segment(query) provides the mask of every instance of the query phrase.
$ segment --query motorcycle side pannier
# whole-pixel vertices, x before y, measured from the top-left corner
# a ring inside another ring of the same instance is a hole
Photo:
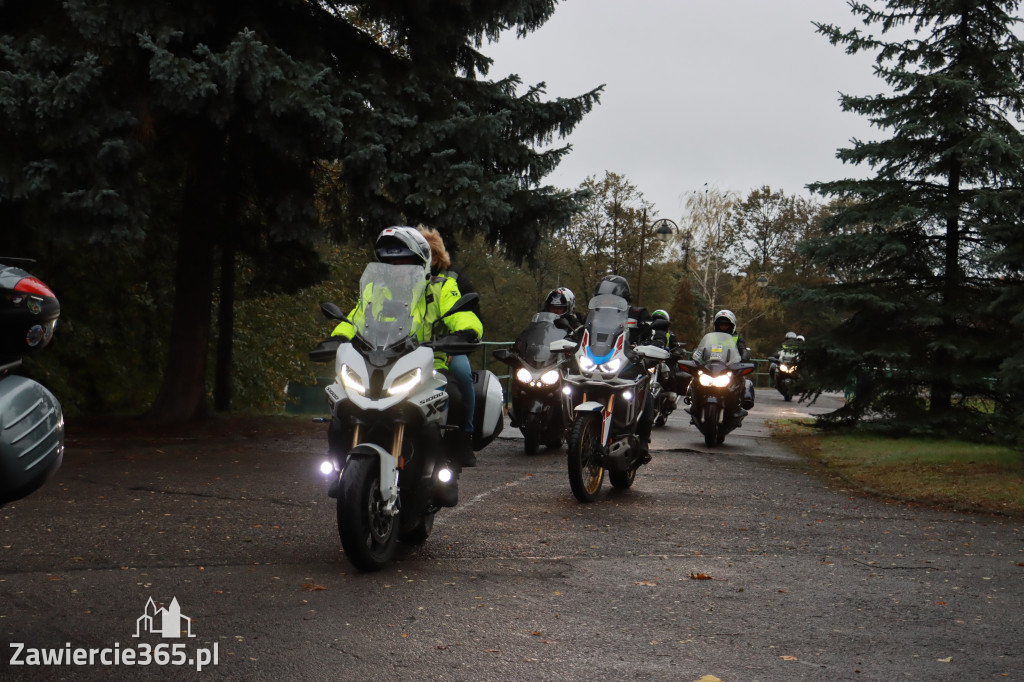
[[[0,505],[22,498],[41,486],[60,465],[64,448],[64,427],[61,406],[53,394],[40,384],[24,377],[11,375],[3,379],[3,390],[0,394]]]
[[[500,382],[492,372],[485,370],[473,371],[475,398],[473,450],[479,451],[491,442],[502,431],[504,424],[504,396]]]
[[[58,300],[46,285],[23,270],[0,264],[0,363],[15,360],[25,354],[45,347],[51,339],[61,309]]]

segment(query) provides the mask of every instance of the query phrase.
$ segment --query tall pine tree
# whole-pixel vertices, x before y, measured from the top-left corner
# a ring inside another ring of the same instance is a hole
[[[879,27],[881,36],[819,24],[817,30],[849,53],[877,51],[875,72],[890,86],[892,92],[871,96],[841,96],[842,109],[867,116],[886,136],[874,141],[855,140],[836,155],[846,163],[870,165],[874,177],[812,184],[812,189],[841,199],[823,227],[826,236],[809,244],[811,257],[834,275],[831,283],[802,295],[844,315],[839,327],[818,332],[811,355],[823,388],[839,388],[859,371],[863,398],[855,404],[886,416],[881,422],[912,429],[975,432],[988,418],[980,398],[1007,401],[992,385],[1002,363],[1017,344],[1006,326],[1014,311],[994,305],[1007,283],[992,256],[1000,241],[1020,244],[1021,188],[1024,183],[1024,140],[1018,124],[1024,109],[1024,45],[1016,34],[1018,0],[888,0],[880,10],[864,2],[849,3],[866,27]]]
[[[335,231],[371,235],[387,224],[427,221],[446,228],[482,232],[526,250],[550,224],[570,214],[573,197],[540,184],[566,150],[537,151],[532,144],[570,131],[597,102],[597,90],[576,98],[545,101],[538,87],[518,94],[518,80],[482,81],[489,62],[476,48],[507,29],[525,33],[541,25],[554,11],[555,0],[444,1],[376,0],[348,3],[276,0],[139,3],[132,0],[7,0],[0,4],[0,219],[5,229],[111,242],[169,234],[174,245],[174,301],[162,387],[152,412],[164,420],[184,420],[204,415],[207,399],[207,364],[217,266],[232,269],[235,251],[250,251],[283,270],[310,270],[310,249],[281,249],[280,242],[309,243],[322,234],[314,195],[323,170],[345,181],[347,219]],[[220,286],[233,287],[230,272],[225,272]]]

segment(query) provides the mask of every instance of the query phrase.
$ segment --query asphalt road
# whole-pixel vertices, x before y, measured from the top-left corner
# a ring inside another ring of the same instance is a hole
[[[835,403],[808,408],[764,390],[742,429],[711,450],[680,410],[654,435],[654,458],[627,492],[605,487],[597,503],[579,504],[569,490],[563,450],[525,456],[512,429],[480,454],[481,465],[463,474],[461,505],[438,513],[432,538],[377,574],[358,574],[340,551],[332,504],[315,468],[324,445],[322,428],[299,419],[289,428],[255,428],[225,435],[100,437],[69,434],[65,463],[55,479],[35,495],[0,510],[0,679],[462,680],[1023,680],[1024,521],[948,512],[869,498],[828,479],[768,440],[763,420],[833,407]],[[194,638],[162,639],[148,599],[167,609],[175,598]],[[30,663],[43,655],[96,649],[92,665],[11,665],[12,655]],[[102,665],[102,657],[154,655],[162,643],[164,654],[192,665]],[[197,673],[195,661],[215,652],[218,660]]]

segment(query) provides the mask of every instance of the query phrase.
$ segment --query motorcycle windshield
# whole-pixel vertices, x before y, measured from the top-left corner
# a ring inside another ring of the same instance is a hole
[[[556,327],[554,323],[558,318],[557,314],[546,312],[540,312],[535,314],[527,327],[521,332],[516,341],[515,347],[523,361],[534,367],[540,368],[554,363],[556,359],[550,349],[550,343],[565,338],[565,331]]]
[[[422,320],[425,308],[424,294],[427,284],[427,271],[423,267],[415,265],[397,265],[382,263],[371,263],[366,266],[360,281],[361,296],[358,309],[363,314],[354,316],[353,324],[359,334],[373,347],[385,348],[414,334]]]
[[[736,341],[732,335],[722,332],[712,332],[705,335],[699,344],[695,354],[699,351],[700,356],[703,363],[718,361],[729,364],[741,361],[741,356],[737,347]]]
[[[588,304],[589,311],[586,321],[586,327],[589,337],[588,352],[595,361],[605,361],[601,358],[610,358],[614,351],[617,338],[627,329],[629,305],[626,300],[618,296],[604,294],[593,297]]]

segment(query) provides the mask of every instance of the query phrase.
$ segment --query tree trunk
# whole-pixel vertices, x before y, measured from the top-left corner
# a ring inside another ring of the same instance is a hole
[[[214,409],[219,412],[227,412],[231,410],[232,391],[233,335],[235,291],[235,241],[229,237],[222,240],[221,253],[220,301],[218,313],[218,328],[214,396]]]
[[[220,190],[221,146],[217,131],[207,125],[191,135],[193,165],[186,173],[181,221],[178,233],[178,246],[175,275],[175,294],[167,361],[161,389],[148,415],[153,420],[164,422],[179,422],[197,420],[208,416],[206,378],[211,326],[211,303],[213,295],[214,267],[213,249],[218,231],[218,200],[222,194]]]
[[[954,338],[957,332],[956,315],[962,278],[959,258],[960,242],[960,226],[959,213],[961,202],[960,182],[962,168],[960,160],[954,158],[951,164],[947,187],[948,214],[946,218],[946,226],[944,262],[944,278],[941,316],[942,322],[938,332],[945,338]],[[953,359],[947,351],[937,351],[933,360],[936,376],[934,380],[931,393],[930,410],[931,414],[939,414],[949,411],[952,406],[953,383],[950,369],[953,365]]]

